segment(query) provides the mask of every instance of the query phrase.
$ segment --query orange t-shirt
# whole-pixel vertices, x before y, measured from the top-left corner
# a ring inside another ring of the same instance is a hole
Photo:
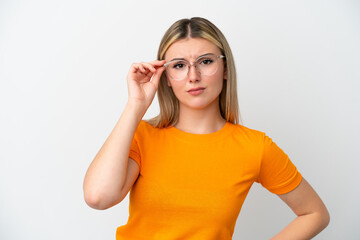
[[[219,131],[208,134],[198,134],[188,133],[174,127],[160,129],[154,127],[142,119],[133,138],[129,153],[129,157],[135,160],[140,165],[140,174],[130,191],[129,216],[127,224],[117,228],[116,235],[116,240],[173,240],[178,239],[195,240],[225,240],[232,239],[236,221],[244,201],[253,183],[257,182],[274,194],[283,194],[295,189],[301,182],[302,176],[286,154],[263,132],[251,129],[241,125],[228,122]]]

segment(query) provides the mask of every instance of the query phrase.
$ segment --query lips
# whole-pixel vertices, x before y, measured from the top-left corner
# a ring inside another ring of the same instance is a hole
[[[204,89],[206,88],[200,87],[196,88],[193,88],[187,91],[190,92]]]

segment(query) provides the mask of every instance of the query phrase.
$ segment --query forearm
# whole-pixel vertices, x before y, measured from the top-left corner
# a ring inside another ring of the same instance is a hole
[[[321,213],[317,212],[305,215],[301,215],[296,218],[288,225],[270,240],[284,240],[282,239],[291,240],[304,240],[311,239],[319,233],[328,225],[329,221],[328,211]]]
[[[137,127],[145,111],[134,105],[127,104],[119,120],[108,138],[95,157],[86,174],[84,181],[84,192],[85,200],[88,204],[90,206],[97,209],[105,209],[112,205],[119,197],[126,178],[129,151],[132,140]]]

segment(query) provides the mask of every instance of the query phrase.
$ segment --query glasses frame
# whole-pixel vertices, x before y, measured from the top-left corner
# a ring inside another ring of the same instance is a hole
[[[203,55],[199,57],[193,62],[192,63],[184,59],[182,60],[177,59],[167,62],[163,65],[166,69],[167,74],[173,79],[177,81],[180,81],[184,79],[188,76],[191,66],[194,66],[196,70],[200,75],[207,76],[211,76],[215,74],[217,72],[218,68],[218,59],[221,58],[225,58],[225,56],[223,55],[217,55],[213,53],[208,53],[210,54]],[[210,55],[215,55],[216,59],[216,61],[217,67],[215,72],[209,75],[205,75],[198,71],[197,66],[197,62],[198,60],[207,56]],[[186,66],[188,66],[186,75],[182,78],[180,79],[172,77],[170,73],[169,72],[168,67],[172,62],[176,62],[177,61],[184,61],[189,64]]]

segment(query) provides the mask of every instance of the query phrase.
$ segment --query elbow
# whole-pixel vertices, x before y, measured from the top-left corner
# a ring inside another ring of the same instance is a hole
[[[87,183],[89,182],[84,181],[83,186],[83,196],[86,204],[90,207],[97,210],[105,210],[117,204],[122,201],[122,198],[121,191],[114,191],[114,189],[109,189],[105,187],[101,186],[95,186],[92,184]]]
[[[329,211],[325,208],[323,215],[323,222],[322,220],[323,225],[323,229],[324,229],[329,225],[330,221],[330,216]]]
[[[100,194],[87,192],[84,191],[84,199],[87,205],[92,208],[98,210],[105,210],[111,207],[111,205],[107,204],[107,203],[104,199]]]
[[[329,225],[330,221],[330,215],[327,209],[325,208],[320,211],[315,214],[317,215],[315,215],[317,220],[316,220],[319,231],[321,231],[327,227]]]
[[[92,194],[84,192],[84,199],[86,203],[89,207],[94,208],[92,209],[102,210],[107,209],[102,206],[101,201],[99,196],[95,194]]]

